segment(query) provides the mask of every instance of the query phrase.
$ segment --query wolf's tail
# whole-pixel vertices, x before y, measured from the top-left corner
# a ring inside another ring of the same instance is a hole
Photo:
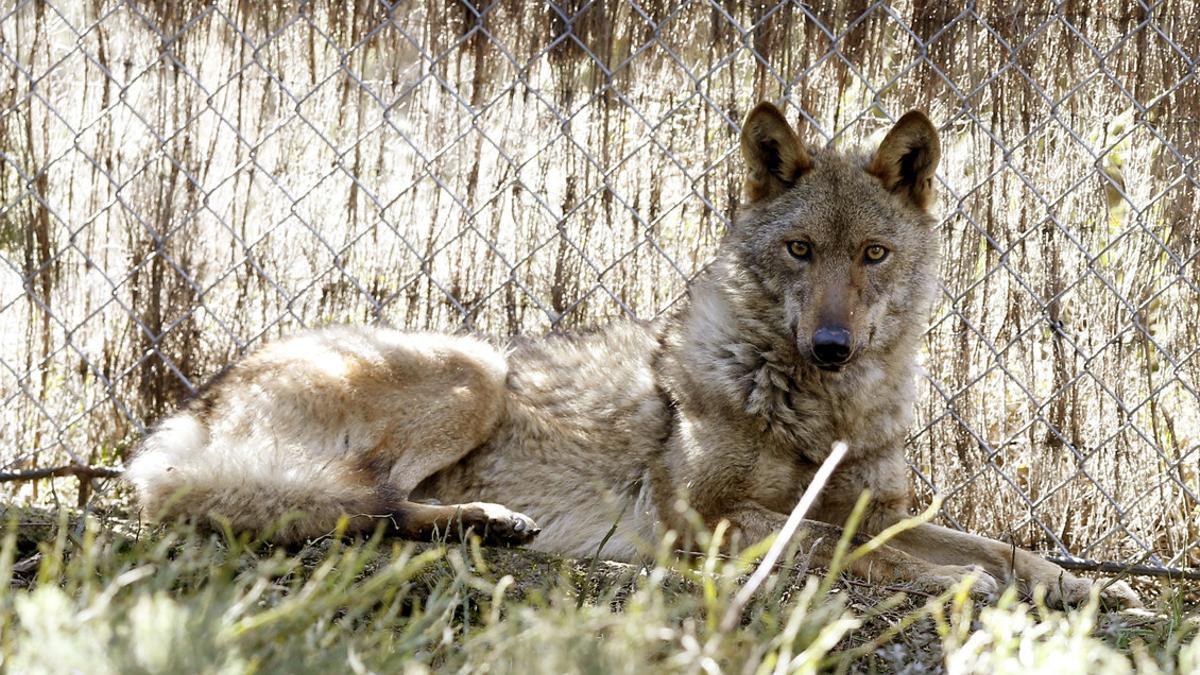
[[[133,485],[146,515],[152,519],[187,518],[216,525],[227,523],[235,530],[270,534],[274,541],[294,541],[333,532],[341,515],[378,515],[385,509],[377,487],[347,479],[354,475],[339,464],[319,464],[304,452],[269,442],[249,442],[262,447],[245,447],[225,438],[215,438],[207,424],[192,411],[181,411],[163,421],[145,440],[125,471],[125,480]]]

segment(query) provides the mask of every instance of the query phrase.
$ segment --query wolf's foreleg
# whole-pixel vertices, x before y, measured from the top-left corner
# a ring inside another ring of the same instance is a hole
[[[972,592],[985,597],[999,589],[996,580],[981,566],[970,563],[935,563],[886,545],[850,562],[848,569],[854,575],[879,583],[900,582],[913,583],[936,592],[944,591],[956,585],[968,576],[976,576]],[[787,517],[750,501],[728,511],[722,517],[732,525],[731,535],[746,543],[753,543],[764,539],[780,529]],[[796,535],[800,539],[799,549],[809,556],[809,565],[828,568],[832,564],[837,544],[844,534],[843,528],[815,520],[804,520]],[[851,543],[857,546],[867,543],[867,538],[861,535],[854,535]]]
[[[912,555],[937,564],[964,565],[978,565],[998,580],[1017,581],[1028,594],[1039,585],[1046,589],[1047,601],[1056,606],[1076,606],[1086,602],[1094,586],[1098,586],[1101,599],[1107,604],[1119,607],[1141,607],[1141,601],[1126,582],[1095,581],[1078,577],[1056,565],[1030,552],[996,540],[926,523],[904,531],[890,541],[893,546]],[[884,527],[908,517],[904,514],[894,514],[887,518]]]

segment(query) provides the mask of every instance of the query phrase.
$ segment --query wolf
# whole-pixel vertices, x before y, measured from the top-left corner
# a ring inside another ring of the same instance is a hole
[[[298,541],[335,531],[371,532],[383,521],[396,536],[419,539],[475,532],[488,543],[521,545],[569,556],[633,560],[649,555],[665,532],[724,523],[731,547],[759,542],[779,530],[836,441],[850,448],[798,533],[814,565],[828,564],[847,518],[864,490],[871,496],[860,532],[873,535],[909,517],[910,494],[903,442],[913,417],[917,354],[937,286],[938,234],[930,208],[941,150],[937,130],[919,110],[902,116],[873,151],[846,153],[804,145],[778,108],[764,101],[747,114],[739,140],[746,170],[744,203],[710,264],[670,315],[654,322],[623,321],[594,333],[518,340],[503,350],[477,337],[347,326],[313,330],[267,345],[238,363],[150,433],[128,465],[126,476],[148,517],[211,520],[283,541]],[[906,530],[850,566],[850,572],[879,583],[906,582],[940,591],[972,576],[975,593],[992,593],[1004,582],[1044,588],[1052,605],[1079,605],[1095,590],[1111,606],[1138,606],[1138,596],[1123,582],[1093,582],[1005,543],[927,523]]]

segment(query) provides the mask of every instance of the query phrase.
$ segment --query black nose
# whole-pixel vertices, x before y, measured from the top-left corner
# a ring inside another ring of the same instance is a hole
[[[822,365],[842,365],[849,360],[851,353],[851,334],[848,329],[837,327],[822,327],[817,329],[813,335],[812,344],[813,353],[817,362]]]

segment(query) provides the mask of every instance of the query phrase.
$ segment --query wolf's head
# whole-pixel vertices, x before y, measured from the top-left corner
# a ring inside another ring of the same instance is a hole
[[[837,371],[870,350],[886,350],[900,340],[917,335],[927,320],[927,307],[935,286],[938,248],[928,207],[933,197],[933,176],[941,153],[937,132],[922,112],[909,112],[900,119],[873,153],[854,155],[806,149],[776,106],[762,102],[746,117],[740,146],[747,165],[746,198],[728,242],[740,263],[782,306],[780,333],[792,336],[799,353],[821,369]]]

